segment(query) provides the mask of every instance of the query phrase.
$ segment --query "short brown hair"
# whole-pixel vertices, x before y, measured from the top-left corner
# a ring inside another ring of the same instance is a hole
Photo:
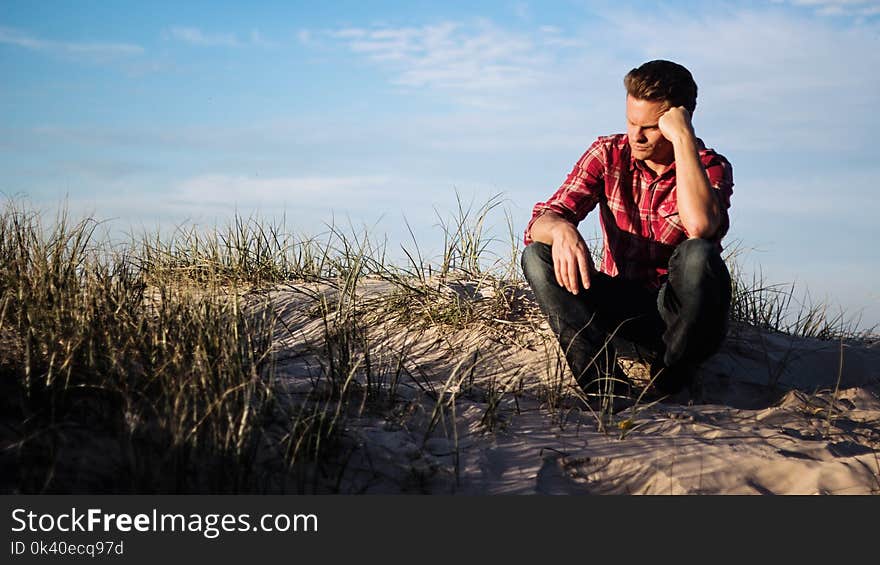
[[[628,94],[637,99],[666,102],[669,107],[683,106],[692,114],[696,106],[697,86],[690,72],[683,66],[673,62],[664,60],[652,60],[628,72],[623,81]]]

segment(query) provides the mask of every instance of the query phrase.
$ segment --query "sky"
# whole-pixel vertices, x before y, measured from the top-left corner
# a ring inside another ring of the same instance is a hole
[[[814,302],[826,301],[866,327],[880,324],[880,246],[876,245],[880,166],[876,157],[880,115],[880,0],[798,0],[719,2],[528,1],[140,2],[106,1],[46,2],[0,0],[0,193],[25,197],[38,208],[52,212],[65,200],[72,212],[92,215],[126,228],[222,223],[237,213],[284,218],[292,232],[318,234],[330,223],[365,225],[394,244],[409,239],[407,222],[424,248],[439,247],[438,218],[454,211],[457,198],[479,204],[500,193],[519,236],[536,202],[548,199],[595,137],[625,131],[623,75],[651,59],[669,59],[688,66],[700,87],[694,125],[698,137],[733,163],[735,184],[726,247],[743,249],[743,269],[773,283],[793,283]],[[594,213],[580,227],[586,238],[599,233]],[[505,238],[508,229],[501,218],[489,227]]]

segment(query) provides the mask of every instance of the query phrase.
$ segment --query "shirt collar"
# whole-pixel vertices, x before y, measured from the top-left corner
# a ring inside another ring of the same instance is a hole
[[[641,171],[646,171],[652,174],[654,174],[653,170],[646,166],[642,160],[635,159],[632,155],[631,149],[629,145],[628,138],[626,138],[627,151],[629,160],[629,170],[632,171],[637,168]],[[698,152],[702,153],[706,148],[704,143],[700,138],[696,138],[696,143]],[[676,170],[674,161],[669,168],[660,176],[664,176],[670,171]]]
[[[650,176],[660,178],[668,175],[670,172],[675,170],[675,162],[673,161],[670,166],[663,173],[659,175],[656,173],[641,160],[634,159],[630,151],[629,162],[629,170],[632,171],[638,169],[640,172],[649,174]]]

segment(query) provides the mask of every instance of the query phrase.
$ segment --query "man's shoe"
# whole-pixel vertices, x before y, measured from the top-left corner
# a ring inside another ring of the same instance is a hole
[[[685,388],[691,388],[696,379],[697,365],[688,364],[678,365],[670,367],[659,364],[656,367],[652,366],[651,371],[651,382],[653,389],[662,395],[673,395],[681,391]]]

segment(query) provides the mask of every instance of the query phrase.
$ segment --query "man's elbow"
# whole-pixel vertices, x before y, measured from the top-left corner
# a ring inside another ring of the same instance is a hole
[[[686,232],[690,238],[711,239],[715,237],[720,227],[720,220],[716,218],[707,218],[692,221],[684,226]]]

